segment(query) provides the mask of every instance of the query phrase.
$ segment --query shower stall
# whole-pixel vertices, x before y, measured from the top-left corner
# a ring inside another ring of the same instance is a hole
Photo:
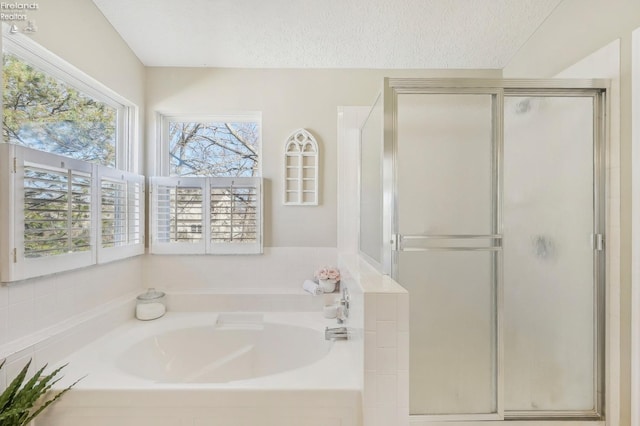
[[[360,252],[368,260],[408,289],[410,297],[410,413],[425,420],[600,419],[604,414],[605,177],[606,105],[607,80],[482,80],[385,79],[384,88],[361,130],[360,165]]]

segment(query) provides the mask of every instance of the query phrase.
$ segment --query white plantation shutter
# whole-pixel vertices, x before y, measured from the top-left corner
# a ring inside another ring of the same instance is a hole
[[[100,169],[99,173],[100,187],[99,205],[100,219],[100,232],[98,236],[98,263],[124,258],[144,253],[144,176],[112,169]]]
[[[2,244],[2,281],[15,281],[87,266],[96,262],[95,239],[95,223],[94,196],[95,166],[89,163],[14,145],[2,144],[2,180],[9,184],[3,188],[2,225],[6,231]]]
[[[209,252],[222,254],[237,253],[245,253],[249,254],[262,253],[261,198],[261,178],[210,178],[210,227]]]
[[[204,233],[205,223],[204,219],[205,215],[206,179],[202,178],[177,178],[155,177],[151,179],[152,223],[151,253],[160,254],[168,253],[191,254],[205,253],[205,242]]]
[[[23,170],[23,205],[24,227],[23,241],[25,258],[35,258],[87,251],[91,251],[91,206],[92,174],[70,169],[59,169],[40,164],[25,162]]]
[[[129,256],[144,252],[144,239],[140,233],[144,226],[143,198],[145,178],[86,162],[10,144],[2,143],[0,149],[0,221],[3,229],[0,245],[0,281],[9,282],[74,269]],[[111,232],[114,250],[117,241],[120,246],[117,254],[99,245],[99,241],[107,241]],[[126,196],[122,201],[117,189],[124,186],[128,192],[130,185],[138,185],[134,196]],[[137,229],[137,236],[124,230],[126,237],[120,236],[122,220],[126,222],[126,229]],[[127,215],[121,220],[115,213],[121,204],[127,209]],[[105,211],[101,211],[101,196],[105,194],[110,194],[105,197]],[[113,214],[107,213],[109,201],[113,204]],[[112,187],[101,177],[111,179]],[[136,212],[132,216],[130,206]],[[104,231],[102,219],[106,219]],[[109,178],[112,174],[120,177]]]
[[[151,177],[152,225],[151,252],[158,254],[207,254],[239,254],[262,253],[262,191],[260,178],[217,178],[195,177],[184,178],[164,177]]]

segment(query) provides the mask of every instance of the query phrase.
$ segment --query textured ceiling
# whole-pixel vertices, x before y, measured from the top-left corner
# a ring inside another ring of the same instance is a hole
[[[320,68],[502,68],[562,0],[134,0],[92,0],[146,66],[174,66]]]

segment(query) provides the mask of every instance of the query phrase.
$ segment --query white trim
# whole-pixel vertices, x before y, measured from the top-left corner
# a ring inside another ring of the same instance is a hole
[[[10,172],[13,168],[13,159],[15,156],[15,146],[10,144],[0,143],[0,178],[0,197],[0,281],[4,282],[8,282],[13,273],[14,264],[12,251],[15,246],[15,234],[12,230],[10,224],[14,223],[15,217],[13,205],[13,201],[15,197],[15,173]]]
[[[632,253],[631,262],[632,266],[631,313],[631,426],[640,426],[640,222],[637,218],[640,218],[640,27],[632,32],[632,67],[631,71],[632,101],[632,212]]]
[[[114,108],[117,114],[116,149],[116,168],[135,172],[139,170],[138,160],[139,144],[137,131],[138,127],[139,108],[133,103],[97,80],[88,75],[75,66],[64,60],[23,34],[9,34],[9,26],[3,21],[2,26],[2,46],[3,50],[16,56],[48,75],[57,79],[87,95]]]

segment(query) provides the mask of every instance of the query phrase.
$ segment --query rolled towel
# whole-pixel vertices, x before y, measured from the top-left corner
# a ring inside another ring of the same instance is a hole
[[[319,284],[314,282],[314,281],[309,280],[305,280],[303,284],[303,289],[308,292],[314,295],[315,296],[322,294],[323,294],[323,291]]]

